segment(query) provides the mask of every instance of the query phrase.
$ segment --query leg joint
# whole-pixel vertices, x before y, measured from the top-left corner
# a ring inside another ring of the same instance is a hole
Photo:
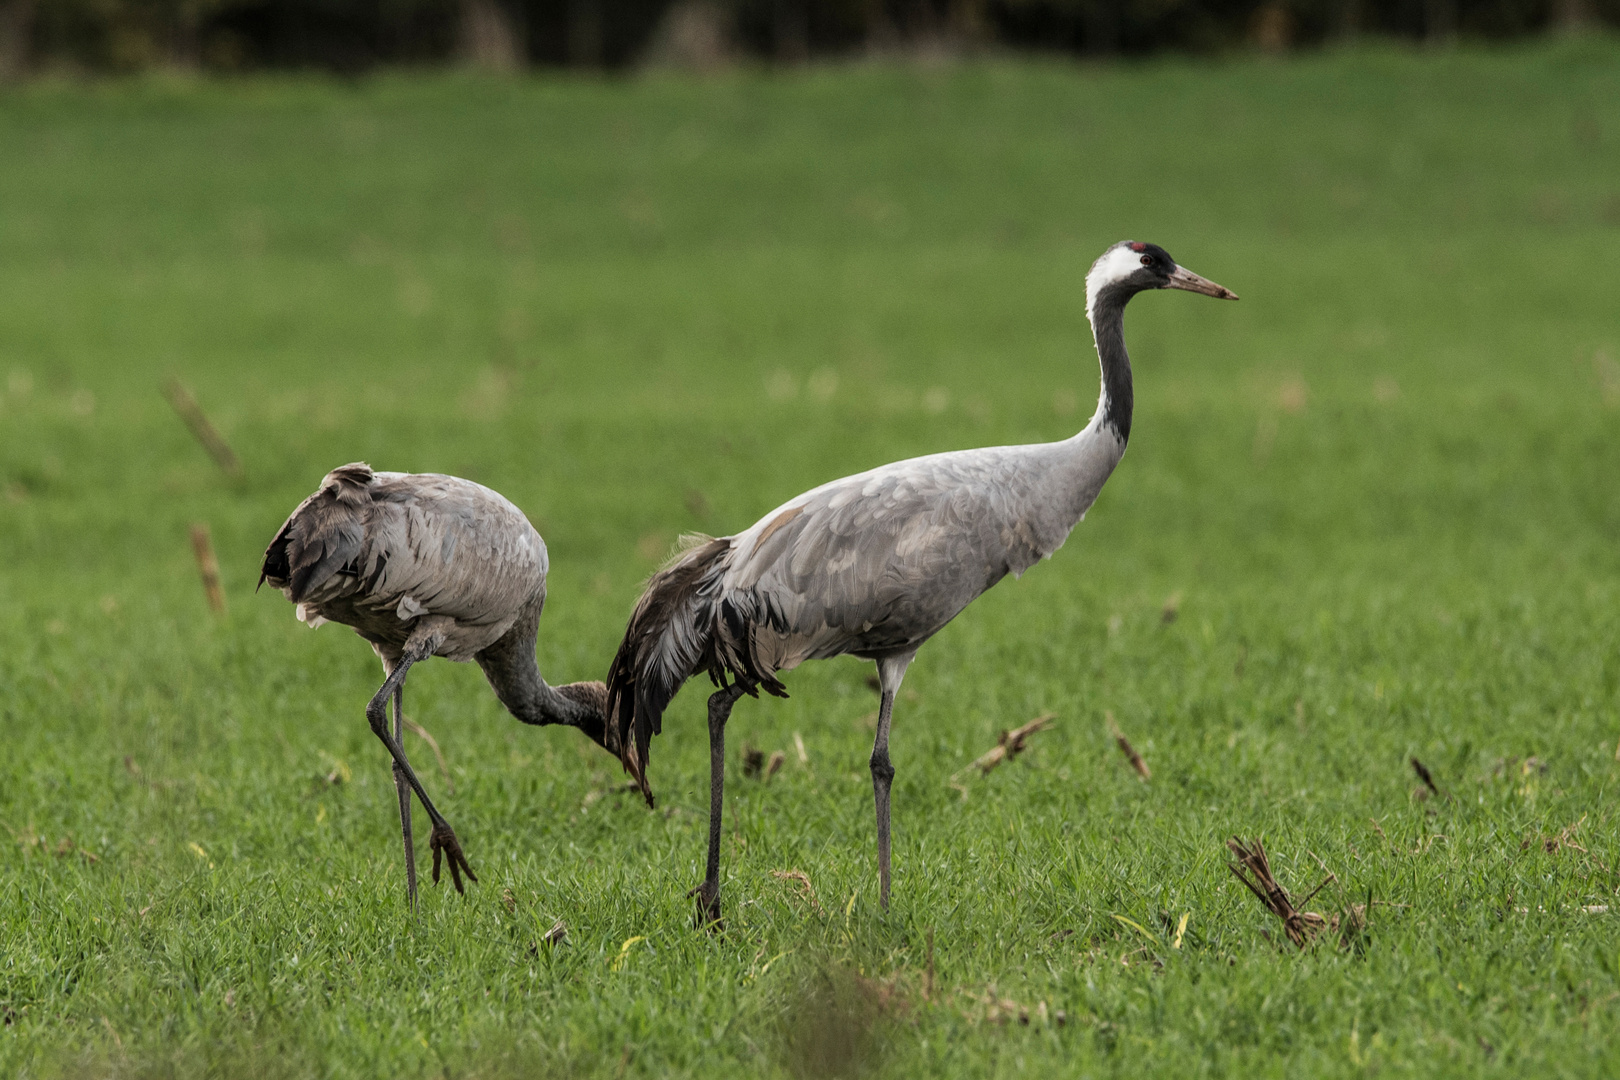
[[[722,728],[729,718],[729,714],[736,701],[741,697],[745,690],[740,682],[712,693],[708,700],[708,715],[710,729]]]
[[[373,697],[366,707],[366,715],[373,732],[379,735],[386,735],[388,727],[387,719],[388,713],[387,706],[389,694],[380,690],[377,695]]]
[[[869,762],[871,772],[874,779],[886,783],[890,783],[896,773],[886,753],[882,754],[874,753]]]

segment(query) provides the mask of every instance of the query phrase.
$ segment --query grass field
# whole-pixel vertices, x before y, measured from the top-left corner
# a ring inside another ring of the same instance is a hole
[[[1496,53],[1363,51],[1288,61],[1093,67],[1013,62],[607,81],[441,77],[33,86],[0,99],[0,1076],[177,1077],[908,1075],[1270,1076],[1607,1075],[1620,1071],[1620,845],[1615,836],[1620,716],[1620,43],[1591,40]],[[732,532],[809,485],[909,454],[1069,435],[1090,415],[1098,374],[1083,316],[1083,273],[1110,241],[1147,238],[1244,297],[1232,305],[1176,293],[1138,298],[1126,322],[1138,380],[1132,448],[1089,517],[1052,561],[991,591],[922,651],[896,715],[896,899],[886,916],[876,904],[865,664],[827,661],[791,674],[792,699],[740,705],[730,741],[788,754],[771,783],[730,776],[723,873],[728,933],[696,933],[684,892],[702,877],[707,772],[701,684],[679,697],[653,753],[657,813],[623,790],[620,768],[571,730],[523,728],[500,709],[475,667],[434,661],[413,673],[406,707],[442,744],[454,791],[419,738],[406,744],[481,876],[465,898],[429,886],[416,918],[405,907],[391,775],[361,712],[382,674],[365,644],[335,625],[311,634],[278,595],[252,592],[259,554],[288,510],[339,462],[456,473],[495,486],[531,514],[553,553],[540,663],[552,681],[601,677],[639,586],[681,531]],[[1265,838],[1279,880],[1326,915],[1374,900],[1365,934],[1298,953],[1224,865],[1232,835]],[[183,377],[246,463],[240,482],[217,471],[158,393],[168,375]],[[209,615],[186,535],[190,522],[208,523],[221,557],[229,614]],[[1058,724],[989,776],[958,775],[1005,730],[1047,711]],[[1153,768],[1143,784],[1111,743],[1110,712]],[[1416,798],[1415,754],[1450,797]],[[777,869],[809,875],[812,902]]]

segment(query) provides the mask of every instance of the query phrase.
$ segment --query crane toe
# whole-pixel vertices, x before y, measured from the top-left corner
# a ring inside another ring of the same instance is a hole
[[[430,837],[430,848],[433,857],[432,874],[433,881],[437,885],[440,879],[441,859],[447,862],[453,884],[459,894],[464,894],[462,874],[475,884],[478,880],[468,863],[457,838],[448,823],[441,822],[435,825]]]
[[[698,927],[707,930],[712,934],[722,933],[724,929],[724,922],[721,914],[718,884],[705,881],[688,892],[687,897],[696,897],[697,907],[695,922]]]

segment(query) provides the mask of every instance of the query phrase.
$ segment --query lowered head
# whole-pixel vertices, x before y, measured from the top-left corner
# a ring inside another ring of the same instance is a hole
[[[1178,265],[1163,248],[1150,243],[1122,241],[1110,247],[1094,264],[1087,276],[1087,315],[1092,319],[1099,299],[1106,296],[1116,298],[1120,304],[1138,292],[1153,289],[1171,288],[1187,290],[1222,299],[1238,299],[1235,293]]]

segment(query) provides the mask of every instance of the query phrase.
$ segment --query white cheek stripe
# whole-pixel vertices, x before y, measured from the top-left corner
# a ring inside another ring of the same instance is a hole
[[[1132,250],[1128,243],[1122,243],[1104,253],[1093,266],[1086,278],[1087,296],[1086,308],[1088,321],[1093,321],[1094,307],[1097,297],[1103,289],[1136,273],[1141,267],[1141,253]]]

